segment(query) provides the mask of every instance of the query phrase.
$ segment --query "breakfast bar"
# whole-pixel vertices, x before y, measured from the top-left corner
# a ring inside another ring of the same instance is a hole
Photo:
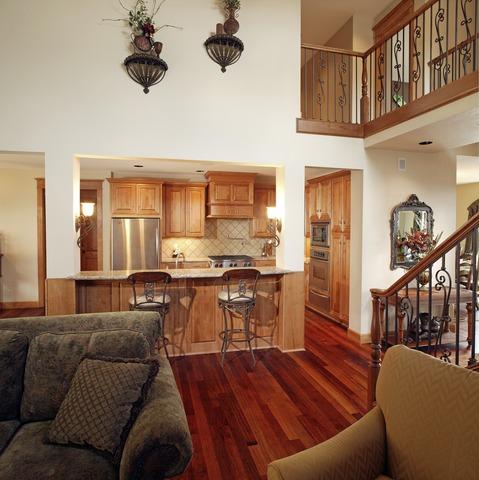
[[[222,344],[219,334],[224,329],[222,312],[218,307],[218,294],[223,288],[222,274],[229,269],[219,268],[163,269],[172,276],[172,281],[168,287],[168,294],[171,298],[170,309],[165,321],[165,335],[169,340],[169,350],[171,356],[219,352]],[[254,348],[278,347],[283,351],[299,350],[304,348],[304,284],[302,272],[293,272],[277,267],[257,267],[261,274],[258,286],[256,305],[252,319],[252,330],[255,335]],[[56,314],[125,311],[129,309],[129,301],[132,295],[132,288],[127,279],[133,271],[97,271],[79,273],[66,279],[47,279],[47,307],[49,315]],[[59,297],[61,292],[62,302],[52,300]]]

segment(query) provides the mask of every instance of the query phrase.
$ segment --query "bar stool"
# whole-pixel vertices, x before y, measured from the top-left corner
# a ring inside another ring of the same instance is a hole
[[[225,288],[219,293],[218,298],[219,308],[223,309],[224,325],[224,330],[219,334],[222,340],[221,355],[221,363],[223,367],[226,352],[230,344],[237,342],[243,342],[247,343],[253,360],[253,367],[255,364],[255,357],[252,349],[251,342],[256,336],[250,330],[250,317],[256,303],[257,283],[261,273],[255,269],[233,269],[225,272],[222,276],[223,284]],[[241,317],[242,321],[242,328],[234,328],[233,322],[235,317]],[[234,338],[235,334],[242,334],[241,338]]]
[[[165,272],[137,272],[129,276],[127,280],[131,283],[133,291],[133,295],[129,300],[129,309],[140,311],[157,311],[160,315],[160,329],[162,346],[165,350],[166,357],[169,359],[168,348],[169,341],[165,336],[164,331],[165,318],[168,313],[171,299],[167,292],[167,288],[172,279],[171,275]],[[138,284],[142,285],[142,292],[137,292]],[[161,349],[160,345],[157,349]]]

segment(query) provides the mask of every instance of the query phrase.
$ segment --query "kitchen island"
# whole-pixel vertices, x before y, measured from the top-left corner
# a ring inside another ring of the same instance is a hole
[[[221,347],[219,332],[224,329],[222,312],[218,307],[217,297],[223,286],[221,277],[226,270],[221,268],[183,268],[166,270],[172,277],[172,282],[169,286],[169,294],[171,298],[170,309],[165,321],[165,335],[170,341],[169,354],[177,355],[219,352]],[[255,348],[277,347],[284,351],[304,349],[304,288],[303,272],[293,272],[272,266],[256,268],[262,273],[258,284],[257,301],[253,316],[252,327],[256,337]],[[132,287],[126,280],[131,271],[100,271],[96,272],[82,272],[66,279],[47,279],[47,315],[59,314],[125,311],[129,309],[129,300],[132,295]]]

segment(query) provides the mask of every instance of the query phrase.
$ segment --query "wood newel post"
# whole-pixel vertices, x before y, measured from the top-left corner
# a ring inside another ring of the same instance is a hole
[[[375,296],[373,298],[373,309],[371,329],[371,361],[369,365],[368,380],[368,408],[372,408],[375,401],[376,385],[381,365],[381,316],[380,312],[381,306],[381,302],[379,297]]]
[[[369,107],[368,86],[368,82],[367,61],[367,57],[363,57],[362,66],[362,94],[360,102],[360,114],[361,124],[364,124],[370,121],[369,114]]]

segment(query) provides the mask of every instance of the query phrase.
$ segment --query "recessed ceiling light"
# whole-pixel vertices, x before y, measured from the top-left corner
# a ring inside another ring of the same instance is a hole
[[[204,170],[196,170],[196,173],[203,173],[206,171]]]
[[[432,141],[428,140],[424,141],[419,142],[419,145],[429,145],[433,143]]]
[[[144,166],[140,164],[135,164],[134,167],[137,168],[143,168]]]

